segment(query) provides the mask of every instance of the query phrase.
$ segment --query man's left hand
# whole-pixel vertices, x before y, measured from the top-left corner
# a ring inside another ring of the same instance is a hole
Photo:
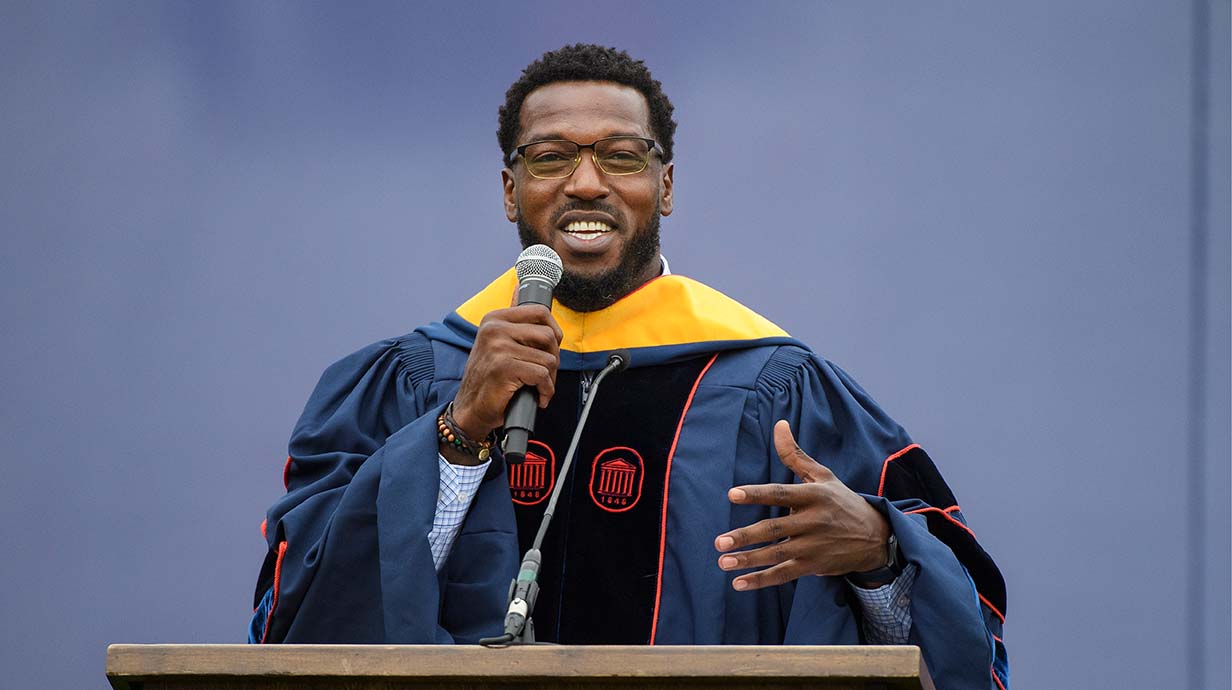
[[[889,522],[862,497],[852,491],[827,468],[811,458],[798,446],[786,421],[778,421],[773,431],[776,450],[782,462],[802,481],[798,484],[769,484],[740,486],[729,489],[728,496],[731,503],[781,506],[791,509],[787,516],[767,519],[720,535],[715,540],[716,549],[724,554],[717,561],[722,570],[764,569],[737,577],[732,584],[736,590],[757,589],[786,583],[807,575],[837,575],[874,570],[886,565]],[[736,551],[757,544],[767,545],[744,551]]]

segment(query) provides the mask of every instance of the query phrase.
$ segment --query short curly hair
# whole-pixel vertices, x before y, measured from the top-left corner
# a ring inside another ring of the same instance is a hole
[[[673,138],[677,124],[672,118],[674,107],[662,90],[662,84],[653,77],[643,61],[633,59],[626,51],[590,44],[579,43],[548,52],[524,69],[521,76],[507,90],[505,103],[499,109],[498,141],[502,151],[505,165],[510,165],[519,132],[521,107],[525,99],[533,90],[551,83],[565,81],[608,81],[632,87],[641,93],[648,102],[651,131],[662,149],[662,160],[669,163],[673,155]]]

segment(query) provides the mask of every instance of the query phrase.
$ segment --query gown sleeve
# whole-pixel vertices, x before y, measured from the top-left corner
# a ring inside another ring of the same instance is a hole
[[[1002,576],[969,527],[954,496],[931,460],[849,375],[831,363],[799,347],[781,347],[769,361],[759,381],[759,418],[772,465],[780,465],[772,441],[772,427],[778,419],[788,420],[800,446],[888,518],[906,560],[917,568],[910,596],[911,626],[909,643],[919,645],[937,688],[1008,688],[1008,662],[1002,639],[1006,593]],[[807,614],[828,591],[819,577],[799,579],[789,612],[785,644],[810,644]]]
[[[250,641],[310,643],[444,643],[475,640],[492,632],[493,611],[499,617],[502,601],[470,600],[471,606],[444,610],[443,596],[450,591],[500,591],[494,583],[511,575],[503,563],[516,557],[510,517],[501,513],[500,481],[486,481],[477,493],[454,550],[463,567],[452,564],[437,574],[427,537],[433,526],[439,481],[436,418],[456,390],[456,381],[442,388],[433,381],[431,343],[419,334],[374,343],[334,364],[324,372],[291,436],[286,477],[287,494],[269,509],[263,529],[269,549],[257,585]],[[476,549],[489,558],[476,559]]]

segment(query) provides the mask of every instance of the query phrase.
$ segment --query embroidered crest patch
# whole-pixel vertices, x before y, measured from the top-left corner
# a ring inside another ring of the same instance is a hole
[[[613,447],[599,453],[593,461],[589,488],[591,497],[597,507],[610,512],[624,512],[634,507],[641,496],[645,471],[643,458],[636,450],[626,447]]]
[[[531,439],[528,443],[526,458],[522,464],[508,465],[508,473],[511,496],[514,503],[527,506],[538,504],[550,495],[554,484],[556,471],[554,454],[550,447],[539,441]]]

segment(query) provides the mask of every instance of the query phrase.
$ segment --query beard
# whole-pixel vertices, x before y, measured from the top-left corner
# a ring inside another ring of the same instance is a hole
[[[641,286],[641,278],[647,265],[660,259],[660,221],[657,206],[656,210],[645,228],[633,233],[623,251],[618,265],[596,276],[582,276],[572,272],[566,267],[559,283],[553,292],[553,297],[563,305],[577,312],[591,312],[606,308]],[[536,244],[544,243],[544,238],[520,217],[517,223],[519,238],[524,249]]]

